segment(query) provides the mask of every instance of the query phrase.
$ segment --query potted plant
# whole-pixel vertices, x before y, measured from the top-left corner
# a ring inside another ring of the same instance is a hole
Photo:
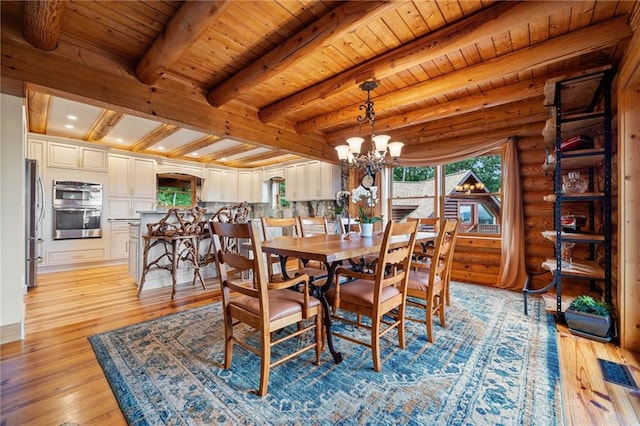
[[[378,188],[376,186],[372,186],[368,189],[361,186],[352,190],[352,201],[358,205],[358,214],[357,221],[360,223],[362,236],[372,236],[373,225],[375,222],[382,221],[380,217],[374,215],[374,207],[378,201],[377,192]]]
[[[592,297],[587,295],[580,295],[573,300],[565,312],[565,319],[571,331],[587,337],[593,336],[597,338],[610,338],[612,327],[611,306],[601,301],[596,300]]]

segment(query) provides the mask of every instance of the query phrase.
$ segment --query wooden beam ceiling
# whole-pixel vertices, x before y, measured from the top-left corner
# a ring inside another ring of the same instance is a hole
[[[346,34],[380,16],[397,5],[392,1],[367,1],[365,2],[345,2],[310,26],[304,29],[299,33],[292,36],[278,47],[270,51],[264,56],[251,64],[217,87],[208,92],[207,99],[211,105],[218,107],[235,98],[246,89],[252,87],[272,78],[276,75],[325,44],[329,44]]]
[[[135,72],[136,76],[141,82],[151,85],[155,84],[164,74],[184,53],[190,47],[208,30],[214,25],[216,19],[229,6],[229,1],[185,1],[167,26],[147,51],[136,67]]]
[[[485,82],[500,76],[506,77],[511,74],[572,58],[610,46],[614,46],[630,38],[632,34],[624,16],[620,16],[587,28],[577,30],[513,52],[472,65],[466,68],[437,77],[382,96],[374,97],[377,114],[398,105],[409,105],[427,98],[448,93]],[[354,111],[358,111],[359,103],[300,122],[296,126],[297,133],[304,134],[340,124],[354,119]]]

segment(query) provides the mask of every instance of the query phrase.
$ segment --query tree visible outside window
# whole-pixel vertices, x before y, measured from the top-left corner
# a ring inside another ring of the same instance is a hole
[[[487,155],[438,166],[412,167],[396,167],[393,171],[391,210],[394,221],[409,217],[439,217],[447,219],[460,219],[460,233],[501,234],[502,176],[502,155]]]
[[[192,176],[176,174],[166,174],[164,175],[158,175],[158,180],[157,199],[158,205],[175,207],[190,207],[196,203],[196,178]]]

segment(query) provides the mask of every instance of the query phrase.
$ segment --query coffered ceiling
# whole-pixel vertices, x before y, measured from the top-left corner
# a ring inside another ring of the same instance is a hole
[[[305,157],[337,162],[334,147],[350,136],[370,134],[366,125],[360,130],[356,119],[366,95],[357,87],[363,80],[379,80],[380,86],[371,94],[376,108],[376,130],[406,143],[402,158],[406,161],[422,156],[434,144],[540,134],[548,113],[544,105],[544,85],[547,80],[605,66],[617,67],[639,18],[638,1],[385,1],[352,2],[299,0],[257,1],[47,1],[2,1],[2,92],[26,97],[30,132],[77,139],[133,151],[238,167],[255,167]]]

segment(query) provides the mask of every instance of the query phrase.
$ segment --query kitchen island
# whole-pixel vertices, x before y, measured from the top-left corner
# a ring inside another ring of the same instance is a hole
[[[129,230],[129,274],[135,281],[139,288],[144,264],[144,253],[145,241],[144,237],[148,231],[148,224],[157,223],[166,216],[167,210],[150,210],[148,211],[138,211],[140,218],[138,222],[131,222]],[[165,287],[172,288],[172,277],[169,271],[162,269],[152,269],[147,272],[143,292],[150,289]],[[193,268],[190,262],[180,262],[176,274],[178,290],[181,285],[190,285],[193,281]],[[215,264],[211,263],[200,268],[200,273],[207,283],[208,287],[218,285],[217,280],[210,279],[217,277]],[[210,239],[206,238],[202,240],[199,246],[199,257],[203,256],[209,249]],[[162,247],[153,247],[150,252],[149,259],[156,259],[162,252]],[[210,218],[213,213],[205,213],[203,220]],[[197,281],[195,285],[201,285]]]

